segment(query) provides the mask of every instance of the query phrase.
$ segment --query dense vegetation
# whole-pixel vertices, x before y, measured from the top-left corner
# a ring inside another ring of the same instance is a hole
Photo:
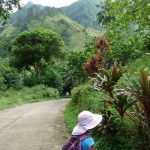
[[[59,99],[59,91],[56,89],[44,86],[45,85],[39,85],[31,88],[25,87],[17,90],[11,89],[8,90],[4,92],[5,91],[0,91],[0,98],[1,96],[0,105],[0,110],[3,109],[12,107],[25,104],[28,103],[30,103],[44,101],[52,99]]]
[[[14,7],[20,9],[21,5],[20,7],[20,0],[12,0],[6,1],[2,0],[1,2],[0,0],[0,13],[1,21],[3,25],[7,23],[8,18],[10,17],[10,13],[12,12]]]
[[[100,34],[96,30],[92,29],[85,28],[68,18],[62,13],[61,9],[48,7],[45,7],[41,5],[34,5],[33,3],[29,2],[20,10],[12,14],[8,25],[2,26],[0,28],[0,88],[1,98],[0,107],[1,109],[25,103],[56,98],[60,95],[64,95],[65,93],[70,91],[73,85],[66,77],[68,72],[67,61],[70,51],[80,51],[83,49],[85,42],[89,41],[93,37]],[[38,93],[33,89],[38,89],[42,88]]]
[[[77,79],[76,83],[81,84],[80,86],[76,86],[72,91],[72,100],[67,107],[65,113],[65,118],[67,126],[70,132],[71,132],[76,123],[77,114],[83,110],[89,110],[93,112],[103,114],[103,119],[102,124],[95,129],[90,133],[94,136],[96,142],[95,149],[99,150],[103,149],[108,150],[125,150],[129,149],[134,150],[149,150],[150,148],[150,105],[150,65],[149,43],[148,45],[149,37],[149,31],[150,27],[148,22],[149,20],[149,2],[146,0],[119,1],[105,0],[105,4],[101,4],[98,6],[103,8],[98,14],[98,21],[103,24],[105,31],[104,37],[96,38],[93,42],[88,44],[90,49],[85,48],[85,52],[81,55],[76,55],[76,63],[73,64],[71,59],[70,62],[74,71],[81,67],[81,72],[75,72],[79,75],[84,74],[82,81]],[[75,60],[75,55],[73,55],[73,59]]]

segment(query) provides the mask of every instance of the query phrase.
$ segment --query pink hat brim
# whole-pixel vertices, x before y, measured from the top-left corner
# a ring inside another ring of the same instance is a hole
[[[84,128],[80,125],[78,124],[77,124],[74,128],[72,134],[73,135],[79,135],[84,133],[88,130]]]
[[[91,122],[85,126],[83,127],[88,130],[93,128],[97,126],[102,120],[102,115],[94,114],[93,113],[93,118],[92,122]]]

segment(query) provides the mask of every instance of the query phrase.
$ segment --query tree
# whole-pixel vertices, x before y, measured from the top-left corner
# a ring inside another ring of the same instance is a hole
[[[101,3],[96,6],[99,7],[100,10],[99,11],[97,15],[97,20],[98,24],[101,24],[102,26],[107,24],[112,20],[114,19],[113,14],[111,16],[110,13],[107,17],[106,12],[108,11],[109,7],[109,5],[107,4],[102,3],[104,2],[99,2]]]
[[[2,20],[2,23],[3,25],[7,23],[7,19],[10,17],[10,13],[12,12],[14,7],[17,8],[21,9],[19,8],[21,8],[20,4],[20,0],[1,0],[0,3],[0,16]]]
[[[52,58],[60,58],[63,56],[63,52],[62,48],[64,44],[63,43],[62,39],[59,36],[59,35],[51,31],[43,29],[44,28],[39,28],[27,32],[27,31],[24,32],[19,35],[18,37],[11,41],[10,45],[9,46],[9,51],[11,52],[10,63],[12,66],[20,70],[23,69],[30,70],[34,68],[36,73],[36,76],[39,77],[41,76],[42,67],[47,66],[49,62],[50,62]]]
[[[68,81],[68,83],[72,81],[71,85],[72,87],[82,83],[86,80],[86,77],[83,71],[82,65],[84,64],[82,63],[85,63],[87,58],[91,55],[95,53],[95,52],[94,48],[93,43],[95,39],[91,42],[86,44],[85,46],[85,50],[83,51],[75,52],[71,52],[68,57],[68,70],[66,70],[67,73],[65,75],[65,83],[67,83]]]
[[[110,56],[110,60],[114,59],[127,62],[136,59],[137,57],[141,57],[142,54],[146,52],[145,42],[148,37],[150,29],[149,18],[150,9],[149,0],[105,0],[105,6],[108,6],[100,17],[101,13],[98,14],[99,19],[99,23],[101,21],[105,22],[104,28],[106,32],[105,33],[106,39],[107,37],[110,42],[110,44],[112,52]],[[107,21],[105,21],[108,17],[112,18],[114,18]]]

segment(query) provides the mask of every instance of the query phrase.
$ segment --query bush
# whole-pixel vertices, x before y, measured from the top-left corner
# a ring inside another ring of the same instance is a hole
[[[26,76],[24,79],[24,86],[31,87],[35,86],[40,85],[42,81],[41,78],[34,77],[36,76],[32,74],[33,75]]]
[[[86,84],[85,85],[81,85],[77,87],[74,88],[71,92],[72,101],[71,101],[74,105],[78,105],[79,109],[79,111],[86,110],[92,111],[93,112],[98,112],[99,107],[101,104],[100,102],[101,98],[104,94],[102,92],[96,91],[91,87],[89,86],[91,85]]]
[[[17,90],[21,88],[22,88],[23,83],[19,74],[14,68],[11,68],[7,66],[4,66],[4,63],[3,66],[0,66],[0,90],[4,90],[4,91],[9,89],[10,88],[16,89]]]
[[[67,106],[64,113],[65,120],[67,127],[70,133],[73,129],[76,124],[77,115],[83,110],[91,110],[92,108],[92,111],[96,112],[96,110],[98,111],[99,104],[99,100],[102,94],[103,93],[97,92],[91,88],[87,84],[85,85],[81,85],[77,87],[73,88],[72,92],[71,90],[71,94],[72,100],[70,102]]]
[[[42,101],[53,99],[58,99],[59,97],[59,93],[57,89],[46,87],[43,85],[37,85],[39,86],[35,86],[31,88],[25,87],[20,90],[16,90],[18,91],[11,89],[7,90],[5,93],[1,92],[0,93],[1,94],[0,109],[2,109],[18,105],[21,105],[27,103]]]
[[[63,87],[62,77],[60,73],[61,72],[56,71],[58,70],[50,67],[47,67],[47,68],[42,78],[42,83],[47,86],[50,87],[51,87],[55,88],[59,90],[59,92],[61,92]]]
[[[29,75],[25,77],[24,81],[24,85],[29,87],[36,86],[42,84],[48,87],[50,87],[58,89],[60,93],[62,91],[63,85],[61,74],[57,71],[58,70],[50,67],[47,67],[43,72],[42,76],[37,78],[34,74]]]
[[[59,93],[57,89],[52,88],[48,87],[46,87],[43,85],[37,85],[39,86],[35,86],[31,88],[27,88],[26,93],[32,95],[31,98],[36,99],[43,98],[47,99],[48,98],[58,98],[59,97]]]

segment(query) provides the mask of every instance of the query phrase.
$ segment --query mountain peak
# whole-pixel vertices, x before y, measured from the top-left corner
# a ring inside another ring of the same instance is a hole
[[[29,8],[35,4],[31,1],[29,1],[22,7],[27,8]]]
[[[97,23],[97,18],[96,18],[98,11],[99,13],[99,9],[96,5],[100,2],[102,2],[105,0],[79,0],[75,2],[69,6],[63,7],[62,8],[62,9],[67,16],[80,24],[86,27],[92,27],[96,29],[99,29],[100,27]]]

